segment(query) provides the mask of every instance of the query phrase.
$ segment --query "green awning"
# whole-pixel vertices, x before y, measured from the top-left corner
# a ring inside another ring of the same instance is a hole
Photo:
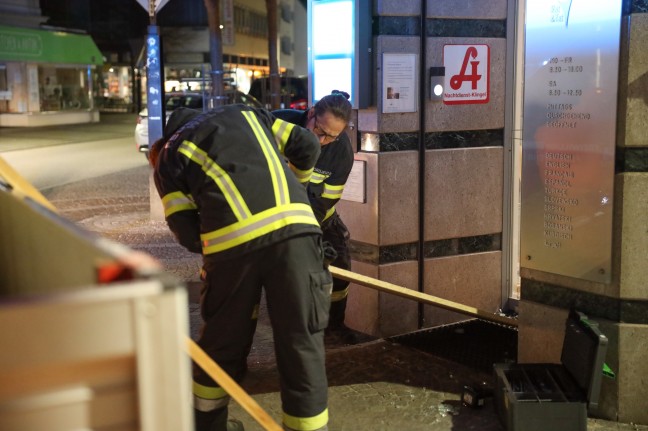
[[[0,61],[14,61],[44,63],[54,63],[88,65],[103,65],[103,58],[101,53],[90,36],[78,34],[36,29],[11,27],[0,25]]]

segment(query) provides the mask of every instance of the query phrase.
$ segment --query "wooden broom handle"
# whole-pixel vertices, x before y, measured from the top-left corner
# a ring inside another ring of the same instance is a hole
[[[462,304],[420,292],[356,273],[332,266],[327,267],[333,276],[348,281],[364,286],[410,299],[420,302],[478,318],[491,321],[512,327],[519,326],[517,320],[505,317]]]

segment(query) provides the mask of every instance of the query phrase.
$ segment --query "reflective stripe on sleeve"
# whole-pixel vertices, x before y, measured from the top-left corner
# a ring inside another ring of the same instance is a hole
[[[321,183],[328,178],[328,175],[325,175],[317,172],[313,172],[310,181],[312,183],[317,184]]]
[[[295,176],[301,184],[306,184],[310,181],[312,176],[313,170],[312,168],[308,170],[301,170],[297,168],[292,164],[290,164],[291,171],[292,171]]]
[[[318,415],[311,417],[297,417],[288,415],[284,411],[283,416],[283,424],[287,426],[290,430],[301,431],[311,431],[320,429],[327,425],[329,417],[327,408],[323,412]]]
[[[162,202],[166,218],[173,214],[180,211],[189,210],[194,210],[198,208],[190,195],[186,195],[178,190],[177,192],[173,192],[166,195],[162,198]]]
[[[285,146],[289,138],[290,134],[294,127],[294,124],[285,121],[280,119],[276,119],[272,126],[272,131],[281,154],[283,155],[284,153]]]
[[[324,188],[323,192],[321,196],[324,198],[333,199],[341,199],[344,188],[344,185],[332,185],[325,183],[324,184]]]

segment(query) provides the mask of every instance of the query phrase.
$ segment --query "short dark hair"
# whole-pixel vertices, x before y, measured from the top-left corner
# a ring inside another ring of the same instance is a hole
[[[154,142],[151,146],[149,151],[148,156],[149,163],[151,167],[155,168],[160,153],[166,142],[165,138],[160,138]]]
[[[346,124],[351,120],[352,108],[351,104],[348,99],[349,99],[350,95],[344,91],[334,90],[330,94],[323,97],[313,106],[316,115],[321,115],[327,112],[329,112],[336,117],[342,119]]]

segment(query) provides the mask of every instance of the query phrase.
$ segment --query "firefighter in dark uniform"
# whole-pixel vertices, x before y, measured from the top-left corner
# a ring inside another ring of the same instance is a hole
[[[351,264],[349,248],[349,231],[336,211],[335,206],[340,199],[354,162],[354,153],[348,135],[344,132],[351,118],[352,107],[348,99],[350,94],[335,89],[331,94],[324,96],[307,111],[284,109],[273,111],[274,115],[284,120],[311,130],[318,138],[321,146],[321,153],[308,186],[308,196],[315,215],[322,228],[324,241],[330,244],[338,255],[331,265],[351,271]],[[348,344],[354,344],[359,341],[358,334],[344,324],[349,282],[334,277],[329,322],[327,334]]]
[[[256,315],[263,287],[273,331],[276,357],[280,378],[284,429],[301,431],[328,430],[327,386],[324,355],[324,330],[327,325],[332,277],[324,265],[321,230],[308,201],[306,187],[320,151],[317,139],[307,130],[276,118],[268,110],[250,108],[243,105],[227,105],[204,113],[187,109],[176,110],[169,119],[164,138],[154,144],[150,156],[155,168],[155,184],[162,199],[167,223],[179,243],[192,252],[202,253],[205,277],[201,301],[201,314],[205,321],[197,344],[231,376],[239,382],[244,376],[257,322]],[[198,431],[243,430],[241,422],[227,419],[228,394],[194,363],[193,391],[196,427]]]

